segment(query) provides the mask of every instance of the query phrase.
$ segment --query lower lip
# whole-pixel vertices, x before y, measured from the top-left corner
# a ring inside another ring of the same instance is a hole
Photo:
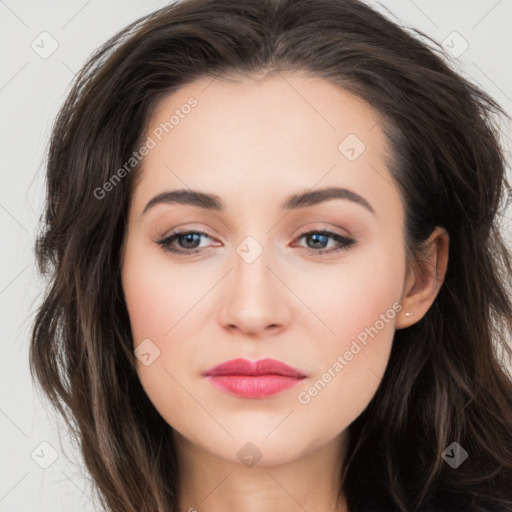
[[[229,376],[209,376],[208,378],[213,385],[233,395],[246,398],[263,398],[271,396],[297,385],[303,379],[279,375],[243,376],[245,375],[231,375]]]

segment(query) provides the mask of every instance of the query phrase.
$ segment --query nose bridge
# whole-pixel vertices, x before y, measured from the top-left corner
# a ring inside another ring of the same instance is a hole
[[[275,283],[271,283],[270,274],[272,273],[270,269],[272,260],[268,244],[263,239],[260,243],[253,235],[247,235],[238,245],[235,249],[234,260],[234,271],[232,279],[234,280],[234,292],[237,297],[245,303],[255,302],[255,299],[268,301],[276,293],[271,293]]]
[[[287,318],[283,286],[273,273],[272,254],[265,241],[259,241],[253,236],[248,235],[235,248],[233,255],[233,272],[231,272],[229,290],[224,299],[222,322],[231,326],[235,325],[241,330],[254,332],[269,326],[276,326],[285,323]]]

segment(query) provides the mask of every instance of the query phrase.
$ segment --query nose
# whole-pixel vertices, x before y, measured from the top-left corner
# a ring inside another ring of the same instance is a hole
[[[226,277],[230,282],[225,288],[225,292],[221,309],[219,313],[219,320],[222,326],[228,330],[253,336],[272,333],[276,334],[286,328],[289,323],[291,314],[288,303],[288,299],[291,294],[283,283],[285,279],[277,273],[265,250],[255,261],[249,263],[236,253],[233,254],[234,260],[234,269]]]

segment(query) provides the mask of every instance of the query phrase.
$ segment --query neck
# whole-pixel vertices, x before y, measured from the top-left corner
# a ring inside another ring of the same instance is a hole
[[[180,469],[180,512],[237,512],[241,510],[245,512],[303,512],[308,509],[317,512],[346,512],[347,508],[344,499],[338,500],[341,477],[341,462],[346,446],[346,432],[319,448],[307,451],[300,458],[277,464],[265,464],[264,456],[254,465],[244,465],[238,459],[226,460],[193,444],[177,433],[177,441]]]

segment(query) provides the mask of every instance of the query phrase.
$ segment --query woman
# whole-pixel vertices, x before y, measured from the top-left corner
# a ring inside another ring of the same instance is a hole
[[[51,284],[34,324],[30,360],[33,376],[73,429],[103,505],[114,511],[185,510],[446,511],[510,510],[512,506],[512,382],[508,367],[512,329],[511,256],[499,232],[507,184],[495,115],[504,114],[494,100],[450,69],[439,54],[357,0],[278,1],[188,0],[162,9],[130,25],[99,49],[84,67],[58,117],[49,149],[46,224],[35,245],[40,269],[51,275]]]

